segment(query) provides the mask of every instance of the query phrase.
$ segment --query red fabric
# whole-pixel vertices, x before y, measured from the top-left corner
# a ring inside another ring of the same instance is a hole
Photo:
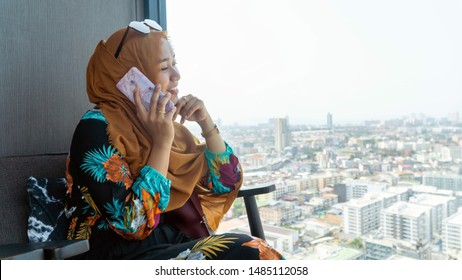
[[[204,215],[200,203],[196,190],[194,190],[190,197],[187,201],[183,206],[172,211],[167,212],[163,214],[165,223],[169,224],[176,227],[182,232],[194,239],[210,236],[210,233],[204,219]]]

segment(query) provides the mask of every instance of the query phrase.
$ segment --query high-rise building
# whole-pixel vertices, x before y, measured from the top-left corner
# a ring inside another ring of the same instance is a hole
[[[408,201],[410,196],[411,196],[412,192],[410,188],[411,187],[399,186],[394,186],[387,189],[386,192],[391,193],[398,195],[398,201]]]
[[[331,113],[328,113],[327,116],[327,128],[328,130],[332,130],[333,128],[333,117]]]
[[[346,198],[346,192],[347,194],[346,188],[347,188],[345,184],[339,183],[335,184],[334,183],[333,192],[333,193],[338,195],[338,201],[339,203],[343,203],[347,201]]]
[[[379,228],[380,226],[380,214],[382,209],[384,208],[385,199],[393,195],[397,201],[397,196],[392,194],[383,195],[381,194],[370,194],[361,198],[352,200],[345,204],[344,209],[344,229],[345,233],[358,236],[370,233],[370,232]]]
[[[291,145],[291,135],[289,127],[288,119],[287,117],[285,118],[276,118],[275,121],[275,149],[278,153],[279,152],[283,151],[285,147],[287,147]]]
[[[381,214],[381,227],[383,230],[383,234],[385,238],[393,238],[401,240],[404,240],[416,243],[431,240],[430,212],[431,208],[430,206],[420,205],[399,201],[388,208],[383,210]]]
[[[462,209],[455,214],[443,220],[442,225],[442,230],[443,252],[447,254],[457,254],[462,251]]]
[[[446,218],[457,212],[456,203],[456,198],[447,196],[426,194],[417,194],[410,198],[409,202],[416,204],[430,206],[430,218],[432,234],[435,233],[440,233],[442,228],[442,221]]]
[[[382,192],[386,190],[388,186],[387,183],[376,182],[356,180],[348,179],[350,180],[345,180],[344,183],[346,186],[346,197],[347,201],[351,199],[355,199],[363,197],[366,193],[370,193],[375,192],[375,193]]]

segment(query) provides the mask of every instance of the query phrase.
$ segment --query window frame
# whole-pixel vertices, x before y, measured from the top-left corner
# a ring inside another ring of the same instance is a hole
[[[166,6],[166,0],[144,0],[144,17],[147,18],[152,19],[159,23],[165,31],[167,29]]]

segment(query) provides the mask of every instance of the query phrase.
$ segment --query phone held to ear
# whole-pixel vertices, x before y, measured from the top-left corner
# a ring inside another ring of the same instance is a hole
[[[136,85],[139,88],[141,100],[147,111],[149,111],[150,104],[153,92],[154,92],[155,86],[138,68],[132,67],[122,78],[116,85],[116,86],[129,100],[135,104],[134,95]],[[166,113],[172,110],[174,106],[173,102],[169,100],[165,108]],[[161,91],[158,100],[160,101],[164,95]]]

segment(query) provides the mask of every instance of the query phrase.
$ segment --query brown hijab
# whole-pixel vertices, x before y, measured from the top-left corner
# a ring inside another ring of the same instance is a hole
[[[111,143],[126,160],[135,179],[138,175],[140,170],[146,163],[151,149],[151,145],[147,133],[136,115],[135,106],[116,88],[116,84],[131,67],[135,66],[152,81],[156,82],[154,68],[149,66],[161,59],[160,54],[162,40],[167,40],[167,32],[152,31],[148,34],[143,34],[133,30],[129,30],[122,50],[117,60],[114,56],[115,51],[125,32],[125,28],[116,31],[107,41],[100,41],[95,50],[89,62],[87,69],[87,93],[90,101],[100,108],[108,123],[107,132]],[[170,155],[170,159],[167,177],[172,181],[170,199],[166,212],[180,207],[187,201],[196,186],[204,213],[211,228],[215,230],[223,216],[229,208],[237,195],[238,188],[230,194],[216,195],[198,183],[208,170],[206,160],[204,156],[205,144],[200,144],[187,128],[175,122],[175,135]]]

